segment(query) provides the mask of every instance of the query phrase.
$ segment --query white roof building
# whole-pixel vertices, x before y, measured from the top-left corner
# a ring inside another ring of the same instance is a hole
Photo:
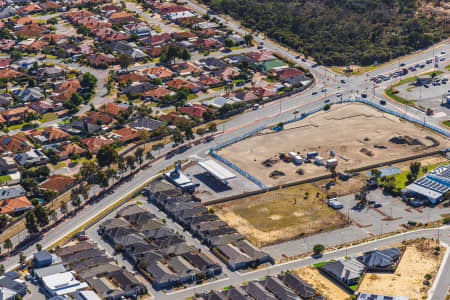
[[[74,277],[72,272],[66,272],[62,273],[58,273],[43,277],[42,280],[43,286],[46,290],[51,296],[60,296],[72,293],[77,291],[88,287],[88,284],[84,282],[81,282]]]
[[[198,164],[217,179],[222,182],[226,183],[227,180],[232,179],[236,177],[236,175],[215,161],[215,160],[210,159],[204,161],[198,162]]]
[[[440,201],[445,193],[450,189],[450,164],[446,165],[440,166],[426,174],[426,175],[419,179],[418,179],[411,184],[404,188],[404,192],[408,192],[417,194],[427,198],[430,202],[434,204]]]

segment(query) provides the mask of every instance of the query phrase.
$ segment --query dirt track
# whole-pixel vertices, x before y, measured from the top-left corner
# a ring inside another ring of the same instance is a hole
[[[409,122],[402,120],[397,117],[384,113],[364,104],[351,103],[332,106],[331,110],[326,112],[320,112],[301,121],[289,124],[283,131],[277,132],[267,129],[260,133],[218,151],[220,155],[231,161],[267,185],[271,186],[326,174],[328,173],[325,167],[312,164],[303,164],[299,166],[281,161],[275,162],[272,167],[265,167],[262,162],[271,158],[277,160],[281,152],[299,152],[302,157],[306,157],[306,152],[317,151],[321,157],[328,160],[331,149],[337,153],[338,164],[337,171],[360,167],[444,148],[450,146],[449,140],[433,132],[420,128]],[[420,141],[423,145],[396,144],[389,141],[392,137],[407,136]],[[283,171],[286,175],[275,178],[268,176],[275,170]],[[432,147],[433,142],[425,138],[427,136],[434,138],[441,145]],[[304,175],[299,175],[295,172],[300,168],[304,170]],[[373,156],[360,152],[363,148],[368,150]],[[374,148],[374,145],[387,147],[385,149]]]

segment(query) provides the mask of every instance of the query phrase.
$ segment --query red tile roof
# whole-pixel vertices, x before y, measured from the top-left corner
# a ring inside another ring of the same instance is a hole
[[[42,36],[44,31],[46,30],[46,27],[42,25],[34,23],[26,25],[25,25],[16,32],[19,34],[21,34],[26,37],[35,37]]]
[[[99,107],[99,111],[106,113],[111,115],[118,116],[120,111],[123,111],[127,109],[126,107],[122,106],[117,103],[111,102],[107,102],[109,103],[104,104]]]
[[[0,136],[0,148],[1,150],[10,152],[17,153],[25,152],[31,150],[31,147],[27,140],[26,136],[23,134],[15,134],[13,135],[6,135]]]
[[[166,83],[168,86],[174,89],[179,90],[184,88],[193,89],[198,87],[198,85],[187,80],[183,78],[176,78],[178,79],[171,80]]]
[[[19,77],[26,76],[26,74],[19,72],[9,68],[5,68],[0,70],[0,78],[15,78]]]
[[[70,177],[62,175],[52,175],[45,181],[40,185],[40,188],[43,189],[58,192],[56,193],[61,193],[68,189],[74,183],[74,179]]]
[[[12,213],[21,208],[32,207],[32,204],[30,200],[25,196],[21,196],[19,197],[7,199],[0,201],[0,213],[8,213],[6,214]]]
[[[111,139],[106,138],[102,136],[95,136],[93,137],[85,138],[80,140],[91,152],[96,153],[98,152],[103,145],[109,145],[114,143],[115,142]]]
[[[118,76],[119,81],[123,83],[127,83],[128,81],[135,82],[145,82],[149,81],[149,78],[137,72],[131,72],[123,74],[122,74]]]
[[[156,99],[158,99],[168,94],[173,93],[172,91],[163,87],[158,86],[157,88],[150,90],[146,91],[141,95],[144,97],[150,97]]]
[[[147,75],[152,74],[161,79],[172,77],[175,74],[171,70],[166,67],[162,66],[157,66],[144,70],[143,73]]]
[[[203,117],[203,113],[209,110],[213,112],[217,111],[204,105],[199,104],[195,104],[191,107],[182,107],[181,106],[180,111],[194,117],[201,118]]]
[[[139,139],[140,135],[140,132],[137,130],[131,128],[125,127],[123,128],[122,128],[113,132],[113,133],[118,135],[121,137],[119,138],[121,142],[126,143],[135,140]]]

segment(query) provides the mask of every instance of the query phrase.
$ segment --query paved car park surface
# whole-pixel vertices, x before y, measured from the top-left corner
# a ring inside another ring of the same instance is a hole
[[[194,195],[203,201],[210,201],[234,195],[238,195],[247,192],[258,190],[259,186],[236,171],[224,166],[224,167],[237,176],[235,178],[227,180],[227,185],[218,180],[197,164],[187,168],[184,172],[194,183],[199,185],[196,189],[196,191]]]

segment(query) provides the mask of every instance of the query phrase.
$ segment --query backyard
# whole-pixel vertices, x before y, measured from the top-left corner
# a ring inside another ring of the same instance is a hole
[[[438,270],[445,251],[445,250],[437,241],[428,239],[421,239],[414,241],[407,241],[399,247],[406,249],[394,274],[381,273],[365,273],[358,289],[359,292],[364,292],[380,294],[390,296],[407,296],[410,300],[421,299],[426,299],[427,293]]]

